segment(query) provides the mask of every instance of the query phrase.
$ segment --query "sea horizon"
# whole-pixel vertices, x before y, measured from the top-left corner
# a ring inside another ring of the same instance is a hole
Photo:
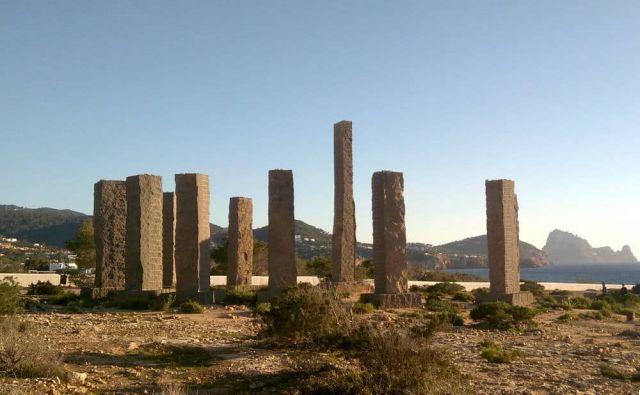
[[[585,264],[570,264],[552,265],[535,268],[520,268],[521,279],[530,281],[543,282],[574,283],[590,283],[623,284],[634,285],[640,283],[640,263],[608,263],[604,264],[596,263],[589,263]],[[449,273],[464,273],[473,274],[485,278],[488,282],[489,274],[489,268],[471,268],[469,269],[446,269],[445,271]]]

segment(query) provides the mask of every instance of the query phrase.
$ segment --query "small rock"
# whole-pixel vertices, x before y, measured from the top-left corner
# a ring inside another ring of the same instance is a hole
[[[84,384],[87,378],[87,373],[72,372],[72,376],[73,380],[74,381],[81,384]]]

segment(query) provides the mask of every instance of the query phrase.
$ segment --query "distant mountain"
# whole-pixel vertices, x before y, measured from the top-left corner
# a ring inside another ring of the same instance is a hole
[[[0,234],[5,236],[12,237],[31,242],[42,243],[52,246],[60,247],[64,247],[65,242],[73,238],[76,234],[79,227],[82,222],[90,217],[85,214],[69,210],[62,210],[50,208],[38,208],[34,209],[21,207],[13,205],[0,205]]]
[[[488,266],[487,257],[488,252],[487,245],[487,235],[481,235],[456,241],[433,247],[434,254],[444,254],[448,255],[451,262],[449,267],[483,267]],[[545,252],[526,242],[520,240],[520,267],[535,267],[548,266],[550,262]]]
[[[638,261],[627,244],[619,251],[615,251],[609,246],[596,248],[592,247],[588,241],[574,234],[556,229],[551,232],[543,249],[548,255],[551,261],[555,264],[572,264],[595,263],[635,263]]]

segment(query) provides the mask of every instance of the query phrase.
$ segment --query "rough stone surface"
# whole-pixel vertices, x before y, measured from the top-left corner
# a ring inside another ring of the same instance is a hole
[[[176,204],[175,193],[171,192],[165,192],[163,195],[163,288],[175,288],[176,282],[175,259],[175,240],[176,218]]]
[[[518,221],[518,213],[517,200],[514,191],[514,182],[510,180],[489,180],[485,182],[486,189],[487,233],[488,255],[490,274],[490,288],[492,293],[501,294],[508,294],[520,292]]]
[[[112,181],[102,180],[94,184],[94,215],[93,219],[96,250],[95,288],[125,289],[125,257],[126,235],[127,202],[126,197],[126,186],[124,181]]]
[[[297,271],[295,262],[294,207],[294,194],[293,175],[291,170],[269,170],[269,204],[268,215],[269,219],[268,232],[268,244],[269,290],[280,290],[296,284],[297,278]]]
[[[162,289],[162,207],[163,203],[162,186],[162,180],[160,176],[145,174],[127,177],[126,184],[127,207],[126,244],[126,290],[131,291],[153,291]]]
[[[177,295],[195,295],[199,292],[210,292],[210,242],[209,207],[210,200],[209,179],[207,175],[190,173],[190,174],[175,174],[177,212],[176,221],[175,254],[176,273],[177,277],[176,289]]]
[[[354,281],[356,240],[355,235],[356,228],[355,213],[355,205],[353,195],[353,168],[352,145],[352,123],[348,121],[342,121],[334,125],[334,217],[332,241],[332,281],[337,282],[349,282]]]
[[[252,199],[241,197],[233,197],[230,199],[229,210],[228,245],[228,263],[227,286],[250,286],[251,284],[253,265],[253,233],[252,222],[253,210]]]
[[[372,178],[373,245],[373,262],[375,270],[375,293],[382,294],[404,293],[408,291],[406,252],[405,208],[403,193],[403,173],[387,171],[375,172]]]

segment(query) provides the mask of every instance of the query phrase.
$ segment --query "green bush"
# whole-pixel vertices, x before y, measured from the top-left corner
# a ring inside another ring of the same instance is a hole
[[[80,296],[72,292],[64,291],[50,296],[46,299],[47,303],[55,305],[66,305],[70,303],[75,301],[80,300]]]
[[[12,279],[11,278],[0,281],[0,315],[15,314],[20,314],[23,310],[23,304],[20,293],[20,286]]]
[[[63,292],[63,287],[58,285],[57,286],[48,281],[45,282],[39,281],[37,283],[33,283],[28,286],[28,290],[27,295],[55,295],[59,294]]]
[[[311,342],[318,343],[334,343],[343,339],[348,333],[351,328],[352,321],[348,311],[342,304],[336,292],[332,290],[325,290],[305,284],[300,284],[284,290],[271,304],[270,309],[258,313],[263,325],[262,336],[271,336],[280,341],[299,343]]]
[[[616,368],[610,365],[606,364],[602,364],[600,367],[601,374],[606,377],[619,380],[636,382],[640,382],[640,369],[633,373],[629,373]]]
[[[257,296],[254,290],[238,288],[239,289],[229,289],[225,292],[221,301],[221,304],[226,305],[238,305],[255,306],[257,300]]]
[[[532,324],[532,319],[538,312],[534,309],[526,307],[517,306],[513,306],[504,302],[493,302],[489,303],[485,303],[475,306],[469,314],[472,319],[480,322],[478,326],[484,329],[498,329],[502,330],[511,329],[519,329],[524,325],[528,325]]]
[[[365,303],[359,302],[355,304],[354,303],[353,309],[354,313],[359,314],[367,314],[372,313],[375,309],[375,307],[370,303]]]
[[[582,309],[586,309],[590,308],[592,302],[588,299],[583,297],[574,297],[576,298],[571,298],[569,302],[572,307],[575,308]]]
[[[532,281],[524,281],[520,286],[521,291],[527,291],[532,293],[536,299],[545,297],[545,290],[544,286],[541,285],[536,282]]]
[[[256,305],[255,312],[257,315],[261,315],[269,313],[271,309],[271,303],[267,302],[263,302]]]
[[[0,375],[7,377],[41,378],[51,378],[58,377],[64,381],[67,377],[67,373],[58,354],[52,351],[43,341],[41,336],[32,333],[24,322],[20,321],[14,317],[0,319],[0,354]]]
[[[574,314],[570,312],[560,315],[557,319],[558,321],[563,322],[573,321],[577,319],[578,317]]]
[[[181,313],[190,314],[200,314],[204,312],[204,308],[201,304],[196,301],[190,300],[188,300],[180,304],[179,308]]]
[[[429,295],[426,300],[425,308],[430,311],[439,312],[446,312],[457,313],[458,307],[450,302],[451,301],[443,299],[437,294],[433,295]]]
[[[453,295],[453,300],[464,302],[473,302],[474,298],[472,294],[468,292],[464,291],[465,292],[457,292],[457,293]]]
[[[497,344],[491,341],[483,341],[480,345],[484,347],[481,353],[482,357],[489,362],[494,363],[509,363],[518,358],[521,357],[521,353],[515,350],[505,350]]]
[[[448,362],[442,352],[432,349],[428,340],[416,338],[395,328],[387,330],[372,330],[370,339],[356,355],[356,359],[341,367],[332,367],[326,372],[311,376],[306,383],[306,387],[302,388],[302,393],[321,394],[421,394],[444,393],[463,393],[466,384],[466,379],[455,366]]]

